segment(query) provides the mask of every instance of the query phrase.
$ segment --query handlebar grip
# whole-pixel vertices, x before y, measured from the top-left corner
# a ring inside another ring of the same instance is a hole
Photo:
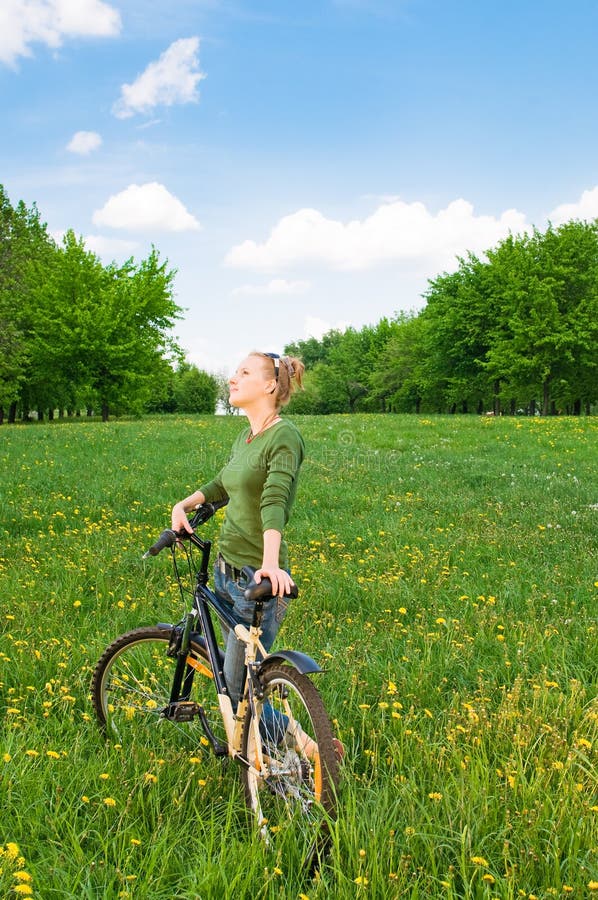
[[[155,556],[163,550],[164,548],[173,546],[178,537],[175,531],[171,529],[165,529],[160,535],[157,540],[146,552],[143,556],[143,560],[151,556]]]

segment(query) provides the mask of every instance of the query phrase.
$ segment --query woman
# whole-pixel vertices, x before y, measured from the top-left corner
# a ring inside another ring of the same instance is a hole
[[[272,581],[273,598],[265,604],[261,639],[266,651],[270,648],[286,613],[288,600],[284,596],[293,584],[288,567],[288,550],[282,536],[296,495],[298,473],[304,454],[303,439],[295,426],[280,416],[281,408],[288,403],[294,390],[301,387],[304,365],[298,358],[252,351],[241,363],[229,381],[231,405],[244,409],[250,425],[235,439],[229,461],[214,479],[174,506],[172,512],[172,529],[192,532],[186,513],[205,502],[228,501],[226,516],[219,536],[219,552],[215,566],[214,583],[216,594],[231,605],[239,622],[250,625],[255,603],[245,600],[241,570],[246,564],[256,569],[255,580],[259,583],[265,576]],[[224,672],[232,704],[235,710],[243,690],[244,666],[244,645],[227,628]]]

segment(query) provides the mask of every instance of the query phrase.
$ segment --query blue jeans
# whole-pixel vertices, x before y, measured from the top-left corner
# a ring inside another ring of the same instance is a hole
[[[245,646],[227,626],[221,623],[225,646],[224,673],[234,711],[243,694],[245,667]],[[255,607],[254,601],[247,601],[244,596],[245,585],[225,576],[216,565],[214,573],[214,587],[216,595],[232,608],[232,612],[237,622],[249,627],[252,621]],[[260,639],[265,649],[269,652],[287,611],[289,599],[277,597],[263,603],[262,634]]]

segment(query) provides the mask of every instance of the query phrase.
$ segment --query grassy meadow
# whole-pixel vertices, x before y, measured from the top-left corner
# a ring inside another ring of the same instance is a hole
[[[88,694],[91,671],[107,643],[130,627],[180,619],[181,604],[173,583],[169,554],[144,562],[140,555],[169,521],[170,506],[219,469],[242,422],[238,418],[190,417],[0,427],[0,898],[146,898],[150,900],[244,898],[501,898],[598,897],[598,700],[598,419],[358,416],[298,417],[308,450],[288,539],[299,590],[277,644],[306,651],[327,669],[316,680],[346,748],[338,817],[325,866],[312,878],[302,864],[308,837],[299,826],[291,844],[262,846],[245,818],[239,774],[234,764],[216,761],[199,741],[156,754],[106,743],[94,723]],[[205,530],[216,536],[218,523],[212,520]]]

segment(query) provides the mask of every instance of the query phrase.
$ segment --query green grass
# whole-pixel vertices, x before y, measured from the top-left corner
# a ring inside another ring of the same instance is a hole
[[[138,625],[178,619],[181,611],[167,555],[142,563],[141,554],[169,521],[170,506],[219,468],[241,423],[237,418],[174,418],[1,427],[0,560],[0,803],[0,896],[58,898],[355,898],[512,898],[585,897],[598,887],[597,682],[598,422],[594,419],[527,419],[459,417],[338,416],[297,418],[309,450],[288,535],[300,597],[292,606],[278,644],[304,650],[325,665],[318,684],[347,749],[338,817],[327,862],[315,880],[302,868],[302,851],[310,837],[298,829],[291,846],[262,846],[246,823],[238,770],[211,758],[203,747],[166,747],[160,757],[140,749],[106,745],[93,722],[88,693],[91,670],[104,647],[116,635]]]

